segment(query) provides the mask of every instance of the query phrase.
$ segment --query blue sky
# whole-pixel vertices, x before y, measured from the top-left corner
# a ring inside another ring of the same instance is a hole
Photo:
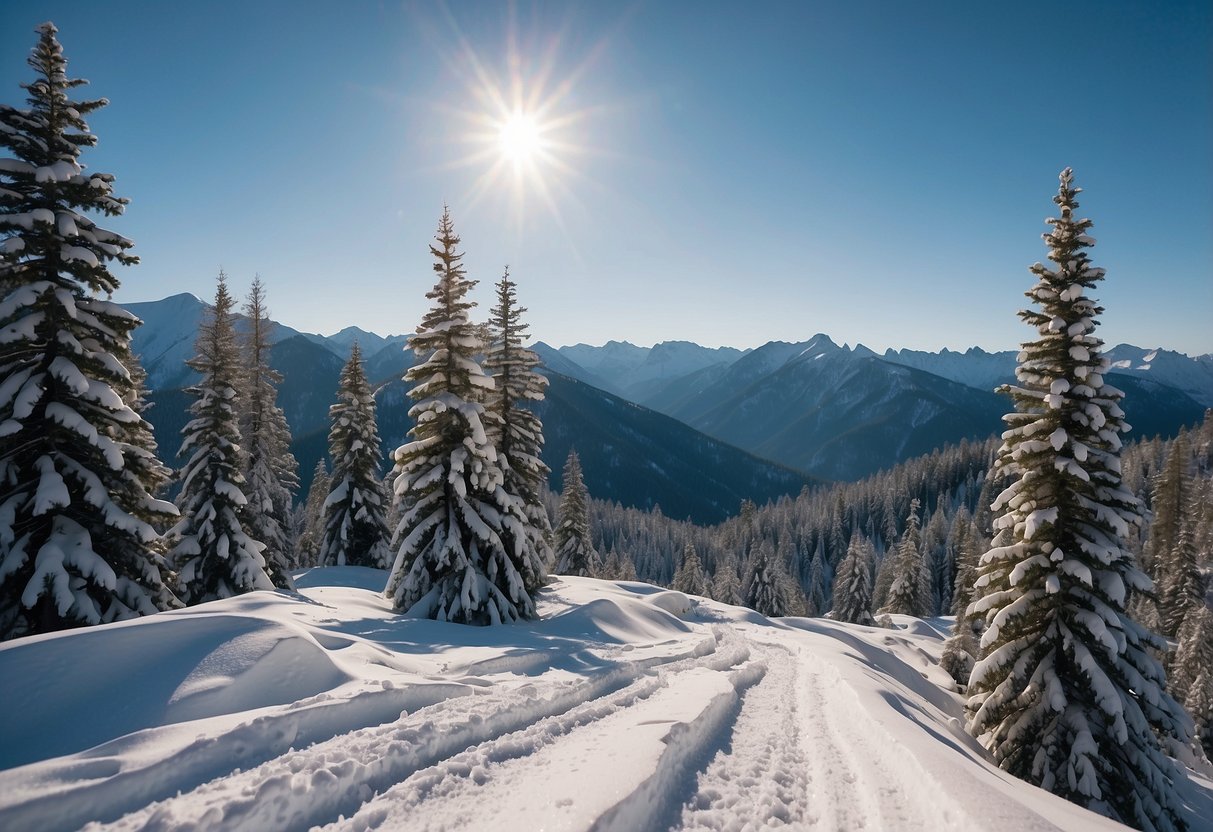
[[[134,239],[142,265],[121,271],[120,301],[150,300],[185,291],[208,298],[221,265],[242,294],[255,272],[265,280],[274,317],[299,329],[329,333],[351,324],[382,333],[411,331],[420,320],[433,279],[427,247],[444,203],[449,203],[481,301],[508,262],[537,338],[555,344],[682,339],[744,347],[826,333],[840,342],[921,348],[1011,348],[1030,334],[1014,315],[1032,281],[1026,267],[1045,256],[1041,235],[1060,168],[1073,165],[1098,242],[1092,260],[1109,271],[1100,291],[1105,341],[1213,352],[1213,12],[1207,2],[1130,3],[672,2],[556,4],[348,2],[115,2],[0,3],[0,100],[18,104],[37,22],[55,20],[73,75],[90,79],[86,92],[112,101],[90,121],[101,143],[84,157],[91,169],[112,172],[132,206],[113,226]],[[521,174],[488,178],[501,154],[484,124],[495,110],[493,88],[511,105],[513,88],[542,110],[549,157]]]

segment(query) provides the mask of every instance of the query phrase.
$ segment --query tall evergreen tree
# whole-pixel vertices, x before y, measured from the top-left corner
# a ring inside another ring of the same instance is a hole
[[[578,455],[571,450],[563,470],[563,488],[555,532],[556,573],[592,577],[599,571],[599,557],[593,545],[590,530],[588,512],[588,492],[585,485]]]
[[[1180,629],[1180,637],[1172,667],[1171,682],[1171,689],[1174,696],[1181,701],[1186,700],[1195,679],[1204,669],[1213,668],[1213,610],[1203,603],[1191,612]]]
[[[1192,455],[1185,434],[1180,434],[1172,443],[1162,469],[1154,481],[1153,520],[1150,526],[1146,549],[1157,576],[1157,600],[1164,636],[1175,637],[1188,613],[1204,605],[1204,583],[1193,533],[1198,510],[1194,504],[1195,490],[1191,475]]]
[[[283,379],[270,365],[270,337],[273,324],[265,307],[265,287],[258,276],[253,279],[244,309],[250,325],[241,349],[244,362],[240,398],[239,422],[244,465],[247,529],[250,536],[265,545],[262,554],[266,562],[266,570],[276,587],[294,589],[290,574],[292,553],[287,520],[292,508],[292,490],[298,487],[297,464],[289,449],[291,437],[284,413],[276,404],[277,386]]]
[[[852,535],[846,554],[839,565],[835,576],[832,613],[834,619],[845,622],[869,625],[874,624],[871,608],[873,583],[874,553],[871,543],[857,530]]]
[[[262,552],[264,544],[250,537],[245,528],[247,500],[245,493],[238,419],[240,368],[234,329],[234,301],[227,288],[225,275],[220,271],[214,308],[209,309],[197,337],[195,356],[187,363],[203,377],[189,392],[196,398],[190,409],[192,419],[182,431],[184,438],[179,455],[188,459],[180,472],[181,490],[177,500],[182,518],[170,532],[174,545],[168,556],[179,571],[179,597],[190,605],[261,589],[274,589]]]
[[[379,471],[380,447],[375,400],[364,370],[359,345],[355,343],[340,376],[336,403],[330,407],[329,455],[333,463],[329,493],[324,504],[324,534],[319,559],[323,565],[351,565],[386,569],[389,552],[390,536],[386,520],[386,500]]]
[[[980,554],[978,532],[967,510],[963,506],[958,512],[954,522],[953,543],[956,554],[956,566],[951,610],[958,622],[966,617],[965,613],[972,600]]]
[[[712,598],[723,603],[734,605],[741,603],[741,586],[736,555],[731,555],[717,562],[717,568],[712,580],[711,593]]]
[[[931,614],[927,598],[930,593],[930,584],[921,549],[920,533],[919,501],[916,497],[912,501],[905,531],[897,548],[895,566],[887,600],[880,612],[901,614],[922,617]]]
[[[969,609],[986,620],[979,660],[969,680],[970,733],[986,746],[1002,769],[1085,807],[1139,828],[1168,830],[1183,828],[1174,782],[1182,776],[1158,742],[1187,745],[1188,721],[1167,691],[1164,671],[1150,653],[1161,641],[1126,615],[1126,590],[1148,591],[1151,584],[1122,545],[1123,536],[1140,522],[1140,504],[1121,482],[1119,457],[1125,424],[1119,402],[1124,395],[1103,380],[1109,366],[1094,331],[1101,308],[1086,294],[1105,274],[1088,262],[1090,220],[1075,218],[1078,190],[1066,168],[1055,201],[1061,210],[1046,237],[1052,268],[1038,263],[1030,269],[1039,280],[1026,295],[1041,308],[1022,311],[1019,316],[1039,333],[1020,353],[1016,387],[1008,388],[1015,402],[995,467],[1011,484],[994,501],[996,539],[981,560],[977,599]]]
[[[806,593],[806,614],[815,617],[824,615],[829,609],[830,605],[827,599],[825,566],[823,548],[823,544],[819,541],[810,563],[808,589]]]
[[[708,586],[707,579],[703,571],[701,562],[692,541],[688,539],[684,547],[681,564],[671,584],[671,588],[688,595],[705,596],[708,592]]]
[[[483,400],[494,384],[474,359],[483,342],[467,314],[473,305],[465,296],[475,283],[466,276],[449,212],[444,211],[437,235],[438,246],[430,246],[439,280],[427,296],[434,304],[408,343],[423,361],[408,370],[404,379],[416,383],[409,393],[415,402],[409,413],[414,422],[410,442],[395,451],[395,498],[408,504],[393,540],[398,549],[386,590],[398,610],[438,619],[477,624],[488,624],[535,616],[533,599],[502,538],[503,530],[528,522],[523,504],[503,489],[503,477],[496,450],[487,436]]]
[[[1185,707],[1195,723],[1194,739],[1199,742],[1206,756],[1213,759],[1213,667],[1205,666],[1200,671],[1189,687],[1185,703]]]
[[[787,596],[786,576],[770,540],[765,540],[755,545],[747,561],[747,573],[743,590],[744,604],[765,616],[772,617],[789,615],[791,611],[791,601]]]
[[[535,371],[541,362],[536,354],[522,346],[529,326],[521,319],[527,308],[517,306],[516,287],[507,269],[496,287],[497,300],[489,320],[490,343],[485,357],[485,368],[492,376],[495,387],[486,394],[487,428],[490,440],[495,445],[502,472],[504,490],[521,504],[525,519],[524,523],[505,523],[502,536],[513,562],[529,592],[533,592],[546,582],[546,565],[552,558],[550,521],[541,495],[550,470],[541,458],[544,441],[541,420],[525,405],[543,400],[547,379]]]
[[[320,564],[320,550],[323,539],[325,515],[324,505],[331,488],[331,479],[324,458],[317,460],[306,500],[296,511],[301,515],[297,522],[300,532],[297,547],[297,565],[301,567],[312,567]]]
[[[98,226],[82,212],[121,215],[128,201],[112,194],[112,174],[84,173],[79,154],[96,143],[84,119],[107,102],[72,100],[69,91],[88,82],[70,78],[54,24],[44,23],[29,62],[37,78],[26,85],[28,108],[0,107],[0,213],[0,466],[0,639],[133,617],[180,605],[164,582],[156,526],[169,521],[176,510],[152,495],[165,476],[146,421],[129,341],[139,320],[107,299],[120,285],[108,264],[134,264],[130,240]]]

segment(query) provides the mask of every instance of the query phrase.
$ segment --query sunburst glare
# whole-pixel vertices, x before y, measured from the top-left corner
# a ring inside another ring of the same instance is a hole
[[[572,106],[576,85],[600,54],[606,40],[579,52],[579,62],[567,66],[563,58],[569,47],[557,35],[534,47],[520,47],[516,28],[511,24],[506,46],[503,72],[491,69],[488,61],[471,46],[448,17],[460,44],[449,65],[461,80],[467,97],[466,104],[443,111],[454,118],[450,136],[463,149],[447,166],[479,171],[461,203],[470,210],[483,201],[505,201],[514,224],[520,228],[533,213],[531,206],[537,202],[545,214],[563,228],[563,215],[570,206],[579,203],[575,192],[592,183],[583,164],[587,156],[600,152],[587,144],[588,120],[604,110]]]

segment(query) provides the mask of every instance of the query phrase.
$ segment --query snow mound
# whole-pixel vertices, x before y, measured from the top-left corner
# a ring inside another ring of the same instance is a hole
[[[115,737],[145,728],[292,702],[334,687],[348,679],[301,627],[239,615],[212,612],[188,616],[166,614],[119,624],[21,640],[0,652],[1,698],[9,705],[0,710],[0,767],[6,768],[42,758],[78,751]],[[222,608],[224,601],[206,607]]]
[[[612,642],[620,644],[659,643],[680,639],[690,632],[690,627],[663,607],[637,599],[600,598],[589,601],[555,617],[543,627],[544,632],[569,638],[578,637],[597,642]]]

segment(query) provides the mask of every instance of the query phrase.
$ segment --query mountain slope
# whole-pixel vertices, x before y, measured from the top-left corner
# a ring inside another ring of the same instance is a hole
[[[561,489],[560,475],[569,450],[577,448],[588,488],[594,497],[644,509],[658,505],[672,518],[690,518],[699,524],[715,523],[735,513],[741,501],[747,498],[761,504],[786,494],[794,494],[815,481],[801,473],[779,466],[706,436],[671,418],[575,380],[549,371],[550,382],[545,400],[535,407],[544,424],[545,446],[543,458],[552,470],[551,485],[556,491]],[[380,429],[385,449],[393,449],[404,442],[411,423],[406,414],[410,405],[403,382],[389,382],[376,391]]]
[[[767,458],[828,479],[856,479],[950,442],[988,436],[996,430],[1007,404],[994,394],[975,390],[936,376],[869,357],[858,357],[844,349],[820,344],[720,401],[692,421],[693,425],[713,436]]]

